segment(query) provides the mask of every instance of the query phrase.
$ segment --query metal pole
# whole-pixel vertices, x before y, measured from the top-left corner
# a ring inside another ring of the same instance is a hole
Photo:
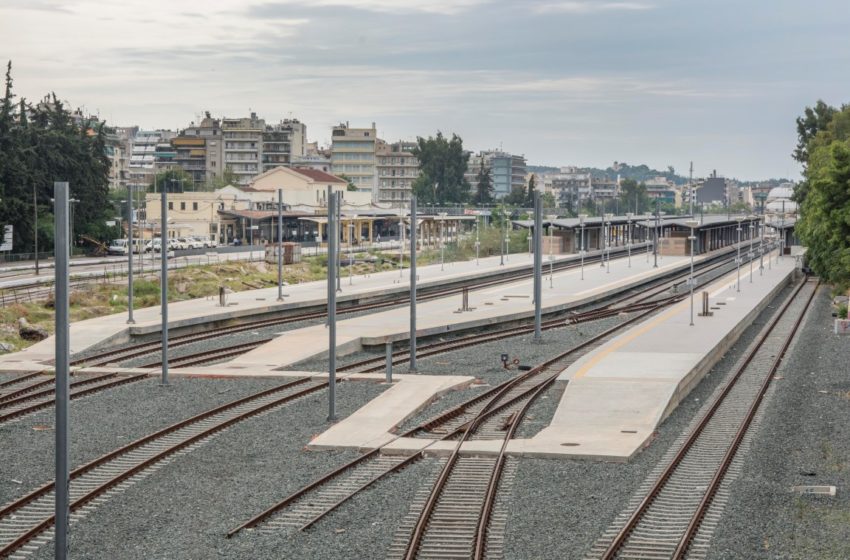
[[[38,225],[37,194],[36,185],[34,181],[33,186],[33,200],[34,222],[33,226],[34,240],[35,264],[35,275],[39,275],[40,271],[39,267],[38,234]]]
[[[738,241],[736,262],[737,264],[737,292],[740,292],[740,269],[741,259],[740,254],[741,232],[741,226],[740,221],[738,221],[737,232]]]
[[[480,265],[479,256],[480,249],[479,232],[479,227],[480,217],[476,216],[475,230],[476,232],[476,240],[475,244],[476,252],[476,266]]]
[[[758,224],[758,228],[760,244],[759,243],[760,265],[759,269],[760,271],[760,276],[763,276],[763,272],[764,268],[763,263],[763,259],[765,247],[764,246],[764,228],[762,220],[763,216],[759,220]]]
[[[694,243],[695,239],[694,232],[694,226],[691,227],[690,246],[691,251],[690,268],[690,277],[689,281],[690,287],[690,326],[694,326],[694,298],[693,300],[694,292]]]
[[[658,230],[660,217],[659,210],[659,203],[657,198],[656,201],[656,210],[653,247],[653,251],[654,263],[653,267],[656,268],[658,267],[658,245],[659,235]]]
[[[631,219],[629,218],[627,223],[628,233],[628,245],[627,243],[628,251],[628,267],[631,268],[631,246],[632,238]]]
[[[533,287],[534,293],[535,319],[534,342],[542,342],[541,326],[542,318],[542,213],[542,209],[539,191],[534,191],[534,198],[534,280]]]
[[[328,312],[329,352],[329,385],[328,390],[329,408],[328,421],[332,422],[336,420],[335,411],[336,358],[336,308],[337,270],[336,263],[329,260],[327,283],[328,297]],[[329,259],[336,258],[338,238],[337,229],[338,222],[337,205],[338,199],[332,191],[332,187],[328,187],[328,251]]]
[[[352,285],[353,283],[353,243],[354,229],[354,224],[350,221],[348,226],[349,238],[349,284]]]
[[[282,224],[282,189],[278,189],[278,200],[277,249],[278,284],[278,301],[283,301],[283,295],[282,286],[283,282],[283,242],[282,235],[283,231]]]
[[[69,551],[68,532],[70,519],[69,498],[69,451],[68,447],[69,433],[69,365],[70,361],[69,340],[69,246],[68,242],[69,222],[69,182],[54,182],[55,214],[54,218],[55,236],[54,243],[55,267],[55,472],[55,560],[66,560]]]
[[[340,230],[341,222],[342,192],[340,191],[336,193],[337,199],[335,203],[336,213],[336,226],[335,230],[337,237],[335,245],[336,249],[334,253],[335,258],[336,278],[336,290],[341,292],[341,258],[340,260],[341,252],[341,245],[340,241],[341,229]]]
[[[386,343],[386,383],[392,383],[392,371],[393,363],[392,359],[393,353],[393,344],[391,340]]]
[[[162,350],[161,381],[162,385],[168,385],[168,297],[167,293],[168,285],[168,268],[167,264],[168,248],[167,225],[167,188],[164,187],[161,193],[161,318]]]
[[[753,251],[754,229],[754,225],[751,219],[749,224],[750,238],[750,244],[749,248],[748,255],[750,262],[750,275],[749,282],[752,283],[753,281],[753,277],[754,255]]]
[[[404,243],[404,233],[405,229],[403,217],[403,213],[400,213],[399,218],[399,232],[400,238],[399,261],[399,266],[400,278],[404,277],[403,276],[403,265]]]
[[[133,236],[133,190],[132,185],[128,184],[128,272],[128,317],[127,324],[135,324],[133,315],[134,307],[133,297],[134,293],[133,262],[133,251],[134,247]]]
[[[581,269],[581,280],[584,280],[584,241],[583,237],[584,229],[584,223],[581,219],[581,234],[580,247]]]
[[[553,268],[552,237],[553,237],[552,224],[550,220],[549,229],[549,251],[550,273],[550,289],[553,288]]]
[[[411,196],[411,207],[410,211],[411,219],[410,246],[410,329],[409,358],[409,372],[416,372],[416,273],[416,254],[417,232],[416,224],[417,220],[417,211],[416,196]]]

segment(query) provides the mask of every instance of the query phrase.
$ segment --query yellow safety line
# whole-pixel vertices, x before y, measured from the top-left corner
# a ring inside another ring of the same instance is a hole
[[[584,364],[580,367],[572,377],[572,380],[581,379],[604,358],[653,328],[660,323],[665,321],[688,305],[689,301],[683,301],[652,320],[639,326],[629,331],[620,337],[608,343],[607,347],[598,351]],[[737,277],[737,270],[711,284],[725,284],[730,277]],[[728,288],[724,286],[711,293],[714,297]],[[742,279],[749,276],[749,272],[742,273]]]

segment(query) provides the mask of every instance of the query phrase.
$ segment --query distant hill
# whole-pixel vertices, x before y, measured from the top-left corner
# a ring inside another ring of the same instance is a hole
[[[610,166],[605,169],[590,167],[582,167],[576,168],[581,172],[589,172],[594,179],[615,179],[618,175],[623,179],[630,179],[640,182],[659,177],[663,177],[678,185],[686,185],[689,177],[677,174],[672,166],[663,171],[650,168],[644,164],[633,166],[626,163],[615,162],[616,167]],[[757,181],[738,181],[738,185],[745,186],[768,185],[772,187],[792,181],[782,178],[772,178],[767,180]],[[529,166],[527,168],[529,172],[538,173],[557,173],[560,168],[552,166]]]

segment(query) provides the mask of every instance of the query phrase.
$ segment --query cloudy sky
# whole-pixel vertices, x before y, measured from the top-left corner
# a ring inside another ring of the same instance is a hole
[[[380,136],[389,140],[456,131],[469,149],[498,148],[525,154],[531,164],[606,166],[616,160],[686,172],[690,159],[700,177],[714,169],[725,176],[752,179],[783,176],[796,177],[799,169],[789,157],[795,142],[794,117],[820,97],[833,105],[850,101],[850,4],[845,0],[236,0],[141,0],[103,1],[3,0],[0,4],[0,59],[13,59],[16,92],[34,100],[49,91],[116,124],[169,128],[184,127],[206,109],[217,115],[240,116],[253,109],[269,122],[293,116],[306,122],[310,140],[330,141],[330,126],[343,120],[360,127],[376,121]]]

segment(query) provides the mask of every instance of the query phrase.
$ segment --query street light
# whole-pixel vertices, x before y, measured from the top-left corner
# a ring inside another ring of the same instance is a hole
[[[480,217],[476,216],[475,228],[476,238],[475,244],[476,254],[476,266],[480,265],[479,256],[480,250],[479,229],[479,225]]]
[[[754,222],[755,216],[752,215],[748,216],[749,222],[750,238],[750,242],[748,254],[748,257],[750,261],[750,276],[749,280],[752,284],[753,280],[754,252],[753,253],[754,234],[754,230],[755,226]]]
[[[738,241],[737,246],[737,256],[736,260],[737,268],[737,292],[740,292],[740,270],[741,258],[740,254],[741,242],[741,223],[745,218],[742,216],[737,216],[735,219],[738,224],[736,229]]]
[[[585,220],[588,216],[585,214],[579,214],[580,236],[580,247],[581,269],[581,280],[584,280],[584,256],[585,252],[584,245],[584,234]]]
[[[607,266],[606,273],[610,273],[610,230],[612,214],[610,213],[604,214],[605,226],[605,247],[607,254]]]
[[[553,288],[553,229],[553,222],[557,217],[557,215],[547,215],[547,219],[549,222],[549,251],[550,273],[550,289]]]
[[[356,228],[355,221],[357,216],[355,213],[350,220],[349,227],[349,284],[352,285],[353,283],[353,248],[355,228]]]
[[[656,199],[655,227],[654,230],[653,251],[654,263],[653,267],[656,268],[658,267],[658,231],[660,218],[660,214],[659,199]]]
[[[627,241],[628,259],[628,267],[631,268],[631,253],[632,235],[632,231],[631,224],[634,214],[630,213],[626,213],[627,221],[627,233],[628,237]]]
[[[439,215],[441,219],[441,246],[440,244],[441,252],[441,271],[444,270],[444,259],[445,237],[445,221],[447,214],[446,212],[441,212]]]
[[[699,225],[698,221],[692,219],[685,222],[690,229],[690,237],[688,238],[690,241],[690,277],[688,281],[690,288],[690,326],[694,326],[694,288],[695,284],[694,271],[694,243],[696,238],[694,234],[694,228]]]
[[[764,249],[765,251],[764,242],[764,233],[763,214],[759,217],[758,226],[759,242],[760,266],[759,268],[760,272],[760,276],[763,276],[763,272],[764,268],[763,263]]]

